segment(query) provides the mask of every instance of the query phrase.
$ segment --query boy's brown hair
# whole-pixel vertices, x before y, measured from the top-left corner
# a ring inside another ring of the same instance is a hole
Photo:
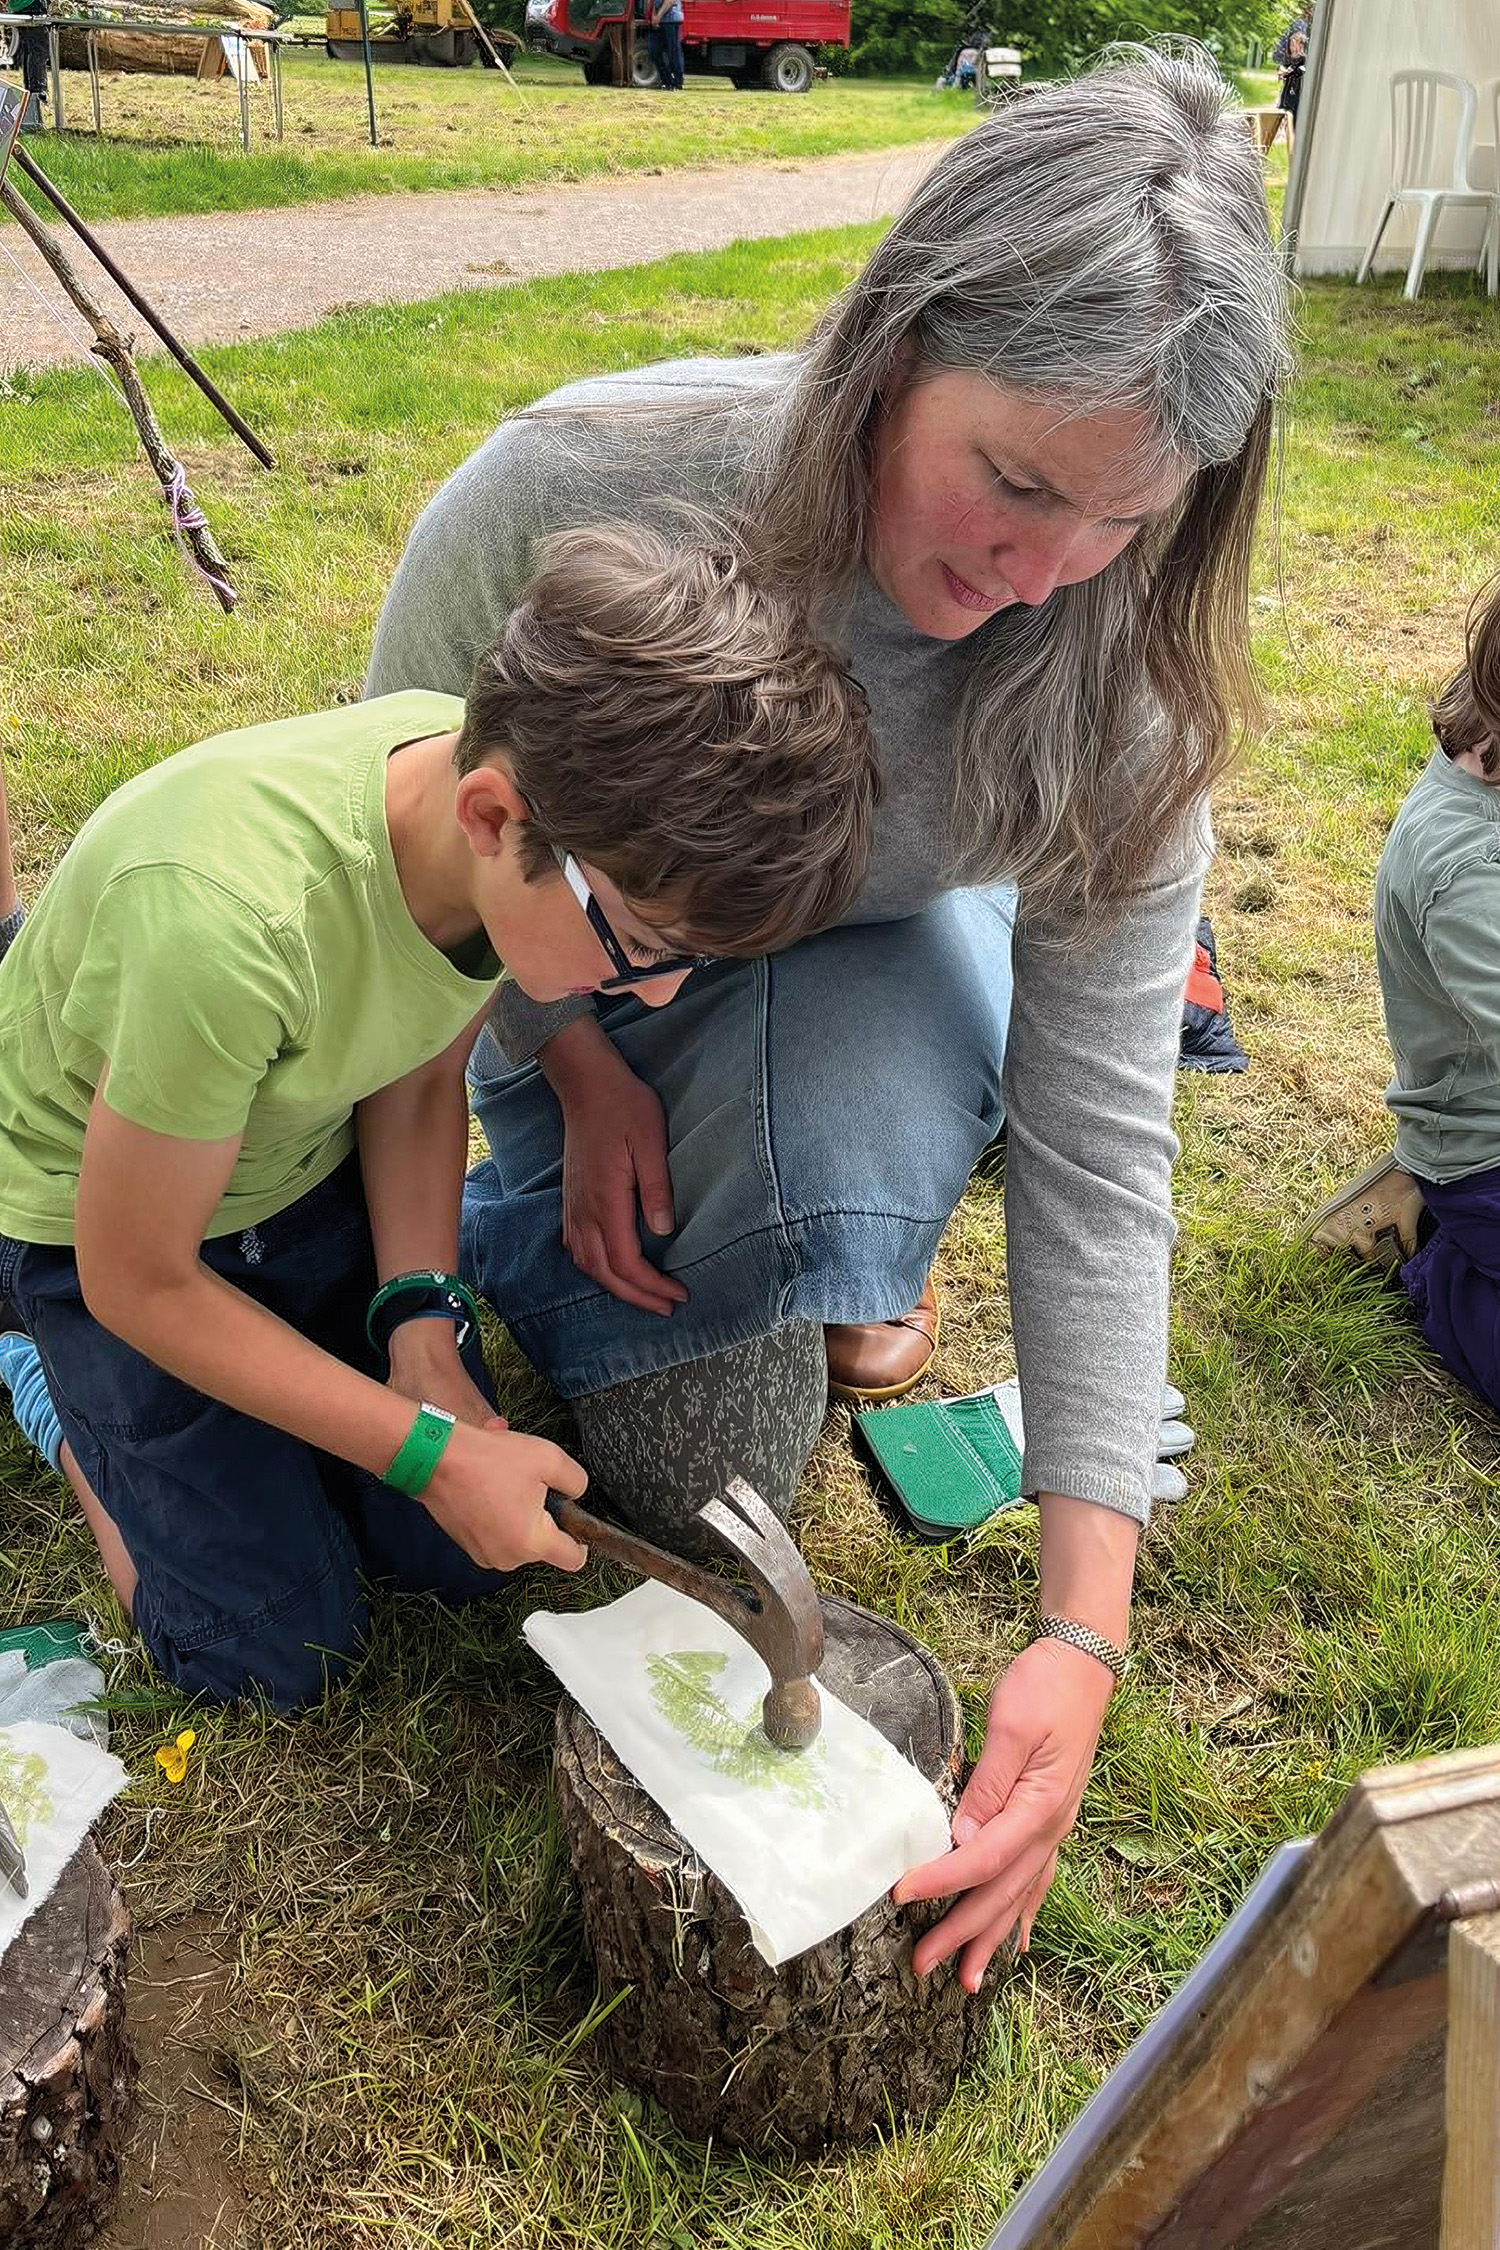
[[[554,535],[539,543],[534,573],[493,648],[478,663],[454,760],[462,773],[500,752],[533,813],[523,843],[527,876],[554,869],[554,847],[602,871],[634,906],[660,902],[664,927],[689,950],[743,957],[782,947],[840,920],[857,896],[867,866],[880,781],[864,696],[838,656],[816,636],[796,601],[756,580],[734,544],[718,538],[675,541],[649,529],[608,524]]]
[[[1499,578],[1475,597],[1468,614],[1465,663],[1449,680],[1432,708],[1432,723],[1440,745],[1450,758],[1466,752],[1479,752],[1484,773],[1490,777],[1500,765],[1500,582]]]

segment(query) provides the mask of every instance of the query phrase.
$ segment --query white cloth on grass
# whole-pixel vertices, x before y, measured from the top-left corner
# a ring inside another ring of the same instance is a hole
[[[0,1794],[25,1858],[28,1895],[23,1899],[0,1878],[0,1957],[6,1951],[29,1917],[45,1902],[95,1819],[129,1780],[120,1759],[56,1725],[25,1721],[0,1729]]]
[[[950,1849],[949,1821],[934,1787],[874,1727],[821,1688],[822,1728],[807,1752],[781,1751],[769,1744],[759,1720],[770,1674],[758,1654],[711,1610],[672,1589],[650,1580],[613,1604],[579,1614],[534,1613],[524,1621],[524,1635],[578,1701],[628,1769],[737,1901],[763,1959],[776,1967],[848,1925],[885,1893],[903,1872]]]
[[[56,1724],[104,1749],[108,1746],[108,1716],[100,1707],[106,1685],[101,1669],[82,1656],[62,1657],[33,1669],[28,1668],[25,1654],[18,1649],[0,1651],[0,1729],[25,1719]]]

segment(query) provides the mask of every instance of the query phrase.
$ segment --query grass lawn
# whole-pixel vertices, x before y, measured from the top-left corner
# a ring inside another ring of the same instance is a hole
[[[151,1762],[186,1714],[129,1653],[115,1662],[116,1744],[139,1781],[105,1823],[149,1961],[180,1943],[204,1964],[198,1985],[168,1995],[191,2064],[148,2077],[135,2175],[201,2182],[201,2214],[181,2244],[558,2250],[973,2250],[1098,2079],[1186,1970],[1278,1840],[1321,1824],[1360,1768],[1500,1734],[1500,1451],[1494,1423],[1449,1385],[1371,1277],[1322,1267],[1295,1244],[1296,1223],[1333,1181],[1381,1148],[1384,1056],[1367,907],[1382,835],[1427,752],[1423,700],[1455,659],[1467,593],[1500,561],[1500,325],[1466,278],[1434,277],[1411,308],[1396,283],[1305,291],[1303,372],[1287,420],[1279,535],[1267,535],[1254,603],[1272,726],[1222,795],[1211,905],[1249,1076],[1183,1080],[1174,1373],[1199,1434],[1187,1500],[1160,1513],[1142,1549],[1134,1671],[1113,1707],[1084,1817],[1020,1969],[996,1981],[989,2053],[940,2118],[848,2156],[799,2167],[702,2150],[599,2074],[586,2026],[594,2003],[548,1784],[553,1684],[516,1635],[529,1606],[605,1594],[597,1568],[574,1593],[535,1575],[483,1614],[455,1621],[414,1600],[381,1607],[376,1645],[354,1689],[297,1724],[197,1711],[198,1749],[176,1790]],[[152,390],[245,593],[229,622],[181,568],[122,413],[87,373],[19,380],[0,404],[13,471],[0,541],[0,719],[29,894],[90,808],[121,778],[200,733],[353,693],[383,587],[419,502],[504,411],[564,375],[689,350],[735,351],[794,338],[868,248],[874,230],[848,230],[625,272],[340,318],[313,332],[203,355],[282,461],[260,473],[175,375],[153,367]],[[966,1551],[914,1550],[887,1527],[849,1455],[846,1412],[834,1410],[807,1481],[798,1530],[819,1583],[898,1617],[937,1650],[960,1686],[976,1741],[995,1669],[1027,1635],[1035,1586],[1035,1515],[1022,1509]],[[83,1613],[121,1630],[82,1528],[11,1429],[0,1426],[0,1548],[16,1618]],[[941,1258],[947,1316],[934,1389],[966,1390],[1009,1369],[1000,1194],[976,1181]],[[547,1406],[509,1360],[502,1377],[520,1419]]]
[[[610,173],[710,164],[787,161],[878,148],[960,133],[975,122],[972,96],[934,92],[927,81],[829,80],[799,98],[737,92],[724,78],[691,78],[680,101],[584,85],[578,67],[528,55],[518,63],[514,87],[491,71],[408,67],[379,69],[375,81],[380,146],[370,148],[363,69],[332,61],[316,50],[290,50],[284,59],[285,139],[271,139],[269,93],[256,90],[252,150],[240,148],[238,94],[231,82],[113,74],[102,83],[103,138],[93,135],[87,76],[69,72],[63,85],[68,132],[42,136],[34,151],[51,178],[89,219],[285,206],[356,193],[449,188],[513,189]]]

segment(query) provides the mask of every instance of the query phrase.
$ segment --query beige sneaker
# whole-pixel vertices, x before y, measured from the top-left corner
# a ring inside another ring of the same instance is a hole
[[[1321,1250],[1348,1253],[1373,1264],[1393,1266],[1414,1255],[1419,1246],[1418,1225],[1425,1203],[1414,1178],[1387,1155],[1349,1183],[1315,1212],[1304,1233]]]

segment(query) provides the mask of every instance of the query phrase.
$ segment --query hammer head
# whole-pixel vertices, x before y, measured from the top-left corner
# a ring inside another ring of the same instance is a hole
[[[706,1503],[697,1518],[700,1528],[737,1565],[749,1588],[737,1591],[738,1608],[719,1611],[760,1654],[771,1675],[771,1686],[763,1702],[763,1722],[768,1739],[779,1749],[806,1749],[816,1737],[821,1723],[820,1701],[811,1679],[824,1658],[822,1613],[804,1560],[780,1520],[743,1478],[731,1478],[721,1499]]]
[[[671,1586],[711,1609],[757,1650],[771,1674],[771,1686],[763,1702],[763,1722],[768,1739],[779,1749],[806,1749],[817,1736],[821,1719],[819,1696],[811,1678],[824,1658],[822,1613],[803,1559],[777,1516],[742,1478],[734,1477],[719,1498],[708,1501],[681,1528],[697,1555],[710,1555],[733,1566],[733,1577],[668,1551],[585,1511],[578,1503],[553,1493],[546,1502],[556,1521],[573,1536],[628,1567]]]

